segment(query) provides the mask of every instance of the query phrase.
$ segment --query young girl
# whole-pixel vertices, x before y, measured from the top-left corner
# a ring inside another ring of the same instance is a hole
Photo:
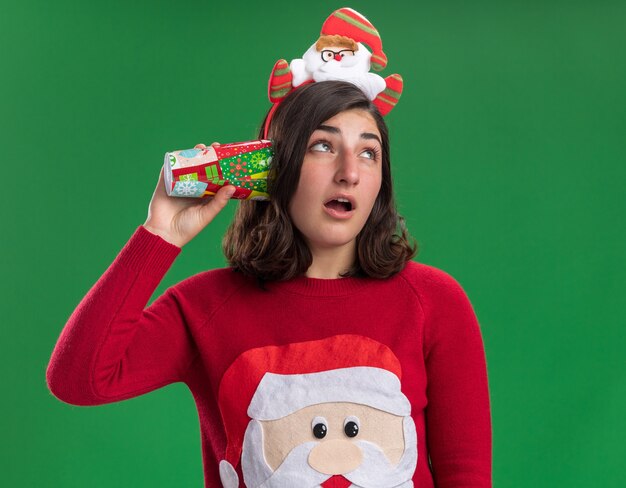
[[[491,431],[486,364],[479,326],[468,299],[459,284],[443,271],[410,260],[415,253],[394,204],[387,128],[379,112],[359,88],[347,82],[327,81],[302,86],[288,95],[275,112],[268,131],[274,147],[269,201],[242,201],[224,240],[224,250],[231,267],[200,273],[172,287],[145,309],[146,303],[184,245],[200,232],[226,204],[234,188],[225,186],[208,202],[166,196],[161,174],[146,219],[71,316],[56,345],[46,374],[50,389],[60,400],[77,405],[98,405],[134,397],[175,382],[185,382],[196,400],[201,426],[205,486],[230,488],[403,487],[491,487]]]

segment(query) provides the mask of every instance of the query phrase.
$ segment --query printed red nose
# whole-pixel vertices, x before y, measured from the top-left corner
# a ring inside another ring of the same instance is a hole
[[[351,487],[352,483],[341,475],[334,475],[323,483],[321,485],[322,488],[346,488]]]
[[[334,56],[334,58],[336,61],[340,61],[342,60],[342,56],[338,53],[337,52]]]

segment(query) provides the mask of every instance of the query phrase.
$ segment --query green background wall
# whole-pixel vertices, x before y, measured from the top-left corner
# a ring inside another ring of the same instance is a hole
[[[494,434],[494,480],[497,487],[625,487],[626,390],[625,361],[626,228],[624,224],[626,161],[626,1],[450,1],[381,2],[356,0],[349,4],[371,19],[381,33],[390,62],[383,75],[399,72],[405,79],[405,95],[389,117],[394,175],[400,210],[421,247],[417,260],[445,269],[464,285],[481,323],[488,359]],[[0,485],[14,487],[201,487],[202,473],[198,420],[191,395],[181,383],[120,404],[89,408],[61,404],[47,390],[44,373],[52,348],[69,314],[144,218],[165,151],[216,141],[229,142],[253,138],[267,108],[266,81],[275,60],[297,58],[313,43],[326,16],[344,2],[255,2],[76,0],[2,2],[0,18],[0,147],[6,171],[2,177],[1,297],[2,391]],[[224,265],[219,242],[235,205],[231,204],[219,219],[185,248],[158,291],[204,269]]]

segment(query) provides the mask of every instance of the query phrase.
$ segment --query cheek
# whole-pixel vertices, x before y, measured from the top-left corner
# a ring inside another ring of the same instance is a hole
[[[302,226],[306,221],[306,217],[311,205],[307,189],[299,185],[296,191],[292,197],[288,207],[288,213],[294,226],[299,230],[302,231]]]
[[[261,422],[263,431],[263,451],[265,459],[274,472],[282,463],[293,449],[302,443],[309,441],[308,429],[302,429],[288,417],[274,421]]]
[[[382,178],[378,175],[369,182],[368,187],[367,193],[369,196],[369,200],[372,207],[373,207],[382,189]]]
[[[303,57],[304,62],[306,67],[309,71],[314,71],[318,69],[324,63],[321,58],[321,54],[316,51],[308,51]]]
[[[295,214],[299,215],[306,214],[307,210],[311,209],[314,204],[319,198],[319,189],[321,185],[321,182],[317,174],[308,165],[303,164],[297,188],[293,195],[289,204],[289,211],[290,215]]]
[[[376,203],[379,198],[382,186],[381,186],[380,182],[372,183],[372,184],[367,193],[369,197],[367,199],[367,204],[369,208],[364,216],[364,220],[363,225],[365,224],[372,214],[372,213],[376,207]]]

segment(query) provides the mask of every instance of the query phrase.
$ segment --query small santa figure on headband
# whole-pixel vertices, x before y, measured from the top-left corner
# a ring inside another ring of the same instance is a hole
[[[402,77],[395,73],[385,78],[370,72],[370,68],[380,72],[387,64],[387,58],[382,49],[382,43],[379,33],[366,18],[351,8],[342,8],[332,13],[323,24],[320,37],[304,54],[301,59],[295,59],[288,63],[282,58],[275,65],[269,80],[269,98],[272,103],[279,103],[288,93],[302,84],[330,80],[340,80],[350,82],[359,87],[377,107],[383,116],[390,112],[401,96],[403,85]],[[366,45],[373,51],[367,50]]]
[[[412,478],[417,464],[417,435],[409,401],[401,391],[400,368],[398,360],[388,347],[369,338],[355,335],[338,335],[321,340],[252,349],[239,356],[223,376],[219,392],[219,404],[226,431],[227,443],[225,458],[220,464],[220,476],[224,488],[388,488],[413,488]],[[240,472],[245,484],[240,486]]]

